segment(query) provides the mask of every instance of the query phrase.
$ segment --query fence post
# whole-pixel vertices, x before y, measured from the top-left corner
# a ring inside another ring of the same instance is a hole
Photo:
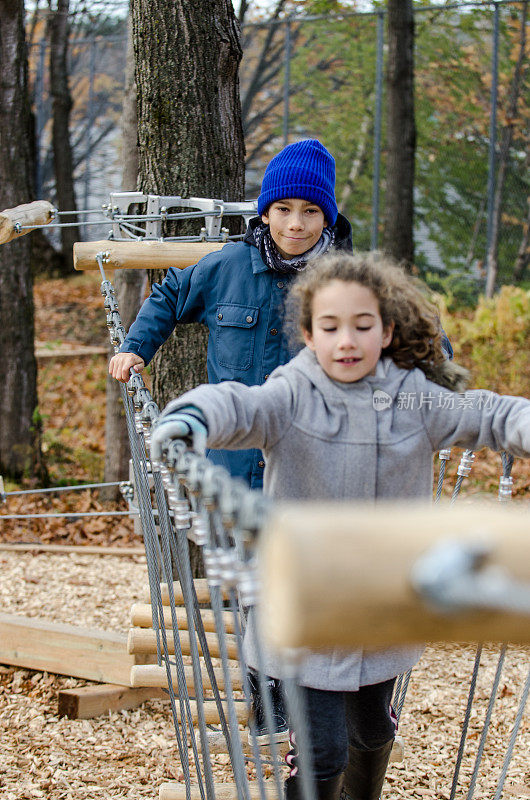
[[[41,153],[41,143],[42,135],[45,123],[44,118],[44,75],[46,48],[46,41],[44,38],[39,41],[39,50],[35,86],[35,103],[36,109],[35,132],[35,195],[36,199],[42,199],[43,187],[43,173]]]
[[[94,89],[96,56],[96,39],[90,40],[89,63],[89,83],[87,105],[87,116],[88,122],[86,140],[86,153],[84,183],[84,209],[88,209],[90,200],[91,162],[92,132],[94,121]],[[87,240],[89,233],[89,229],[85,224],[84,229],[84,236]]]
[[[487,232],[486,255],[486,289],[488,290],[490,282],[490,274],[492,267],[491,247],[493,220],[495,185],[497,122],[498,76],[499,17],[499,2],[494,3],[494,21],[492,37],[492,61],[491,65],[492,79],[490,101],[490,123],[489,146],[488,176],[487,187]]]
[[[379,206],[380,184],[381,141],[382,113],[383,71],[384,25],[384,11],[380,10],[377,14],[377,27],[375,97],[374,138],[374,160],[373,175],[372,210],[371,250],[377,249],[378,240]]]
[[[291,42],[291,24],[288,18],[285,25],[284,62],[284,96],[283,119],[283,142],[284,148],[289,142],[289,109],[290,81]]]

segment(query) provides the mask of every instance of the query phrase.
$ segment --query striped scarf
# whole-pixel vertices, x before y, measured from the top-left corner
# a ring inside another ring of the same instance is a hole
[[[328,227],[324,229],[320,238],[316,244],[310,249],[304,253],[291,259],[284,258],[278,251],[271,236],[269,226],[261,222],[252,232],[255,244],[267,266],[276,272],[287,274],[291,274],[302,271],[306,267],[308,260],[317,256],[325,253],[333,246],[335,239],[335,235],[334,230]]]

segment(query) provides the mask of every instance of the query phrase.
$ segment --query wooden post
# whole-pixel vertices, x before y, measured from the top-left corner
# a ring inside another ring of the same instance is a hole
[[[396,503],[376,507],[330,504],[287,505],[277,511],[263,532],[261,549],[262,579],[261,622],[263,633],[270,644],[280,648],[306,646],[315,649],[333,647],[377,647],[426,641],[498,641],[530,643],[530,615],[505,611],[469,611],[442,613],[428,606],[414,589],[411,582],[411,572],[420,557],[443,540],[472,543],[483,542],[491,548],[487,563],[505,571],[515,581],[530,584],[530,516],[528,510],[477,505],[454,508],[441,506],[401,504]]]
[[[204,256],[210,253],[219,251],[226,244],[221,242],[163,242],[151,240],[147,241],[124,241],[102,240],[93,242],[75,242],[73,250],[73,257],[74,269],[79,271],[99,269],[95,256],[103,252],[109,255],[104,265],[106,270],[123,269],[167,269],[171,267],[182,268],[195,264]]]
[[[36,226],[48,224],[54,217],[55,210],[52,204],[47,201],[35,201],[28,204],[20,205],[10,209],[6,209],[0,213],[0,244],[6,243],[30,232],[30,230],[17,231],[18,226],[24,227],[29,226]]]

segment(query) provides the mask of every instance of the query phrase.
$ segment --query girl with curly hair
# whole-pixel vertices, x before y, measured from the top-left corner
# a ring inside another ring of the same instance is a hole
[[[277,499],[398,500],[432,497],[434,452],[452,445],[475,449],[486,446],[521,456],[530,456],[530,401],[483,391],[463,392],[467,372],[443,357],[439,317],[421,285],[383,255],[368,253],[353,256],[337,253],[320,258],[301,274],[291,290],[291,309],[306,346],[287,364],[275,370],[263,386],[247,387],[235,382],[198,387],[167,406],[153,434],[153,446],[175,435],[187,436],[202,423],[210,447],[262,447],[265,457],[265,491]],[[390,703],[396,677],[415,664],[423,649],[397,647],[372,651],[304,653],[298,668],[299,683],[304,689],[318,800],[337,800],[341,791],[348,800],[379,800],[395,733]],[[248,665],[258,668],[252,615],[244,641]],[[286,800],[302,797],[295,761],[286,785]],[[282,678],[282,665],[272,653],[266,653],[264,668],[267,674]]]

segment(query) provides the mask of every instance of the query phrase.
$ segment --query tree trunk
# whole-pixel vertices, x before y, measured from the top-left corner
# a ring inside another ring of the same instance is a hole
[[[56,202],[60,211],[73,211],[77,208],[75,199],[73,159],[70,139],[69,124],[72,101],[69,89],[67,65],[69,0],[57,0],[57,10],[49,13],[48,29],[50,48],[50,91],[52,99],[52,140],[55,178]],[[73,268],[73,244],[81,238],[79,228],[76,226],[61,228],[61,242],[67,270],[65,274],[69,274]],[[74,215],[61,217],[61,222],[76,222]]]
[[[413,197],[416,137],[414,109],[414,27],[412,0],[389,0],[387,17],[388,23],[387,109],[387,139],[386,190],[383,241],[383,250],[411,267],[414,257],[413,221],[414,209]]]
[[[361,174],[366,161],[369,135],[373,132],[373,118],[371,113],[366,113],[363,118],[359,132],[359,138],[355,152],[352,157],[350,171],[341,194],[338,206],[341,213],[345,214],[348,201],[352,193]],[[373,98],[373,93],[367,103],[369,107]]]
[[[133,36],[135,51],[138,100],[138,126],[140,187],[143,191],[164,195],[196,196],[235,200],[242,200],[244,191],[244,151],[238,81],[238,69],[242,54],[239,41],[239,31],[232,4],[229,0],[132,0]],[[194,324],[179,326],[153,360],[153,395],[161,408],[170,399],[206,380],[207,329]]]
[[[526,1],[522,6],[519,48],[519,55],[514,71],[506,115],[506,123],[503,128],[500,146],[499,163],[493,205],[492,227],[487,257],[487,274],[485,294],[487,298],[491,298],[495,291],[498,269],[498,244],[502,210],[502,198],[514,128],[517,121],[518,105],[520,93],[522,73],[525,66],[526,26],[528,4]]]
[[[119,382],[107,375],[106,386],[106,441],[104,475],[104,482],[128,480],[130,449]],[[134,56],[132,45],[131,26],[129,17],[124,101],[122,115],[122,139],[123,157],[122,190],[127,191],[135,191],[137,186],[138,166],[136,95]],[[122,321],[127,331],[135,318],[144,298],[147,277],[145,270],[117,270],[114,277],[114,284]],[[117,500],[120,493],[118,487],[108,487],[100,491],[100,498],[104,500]],[[114,353],[109,348],[109,357]]]
[[[244,190],[244,151],[238,89],[238,67],[241,57],[237,26],[231,2],[227,0],[198,0],[192,4],[181,0],[148,0],[132,0],[138,99],[138,131],[140,154],[140,183],[142,191],[166,195],[197,196],[236,200],[242,199]],[[171,398],[206,380],[206,330],[196,325],[180,326],[155,357],[153,365],[155,399],[162,407]],[[155,280],[161,278],[161,274],[152,276]]]
[[[0,472],[16,478],[26,475],[44,477],[41,459],[38,416],[37,373],[34,351],[34,309],[30,265],[31,237],[25,236],[0,247],[0,329],[1,333],[0,386]],[[0,0],[0,68],[2,77],[0,87],[0,210],[32,201],[31,175],[31,156],[29,144],[30,114],[27,86],[27,65],[24,32],[24,0]]]

